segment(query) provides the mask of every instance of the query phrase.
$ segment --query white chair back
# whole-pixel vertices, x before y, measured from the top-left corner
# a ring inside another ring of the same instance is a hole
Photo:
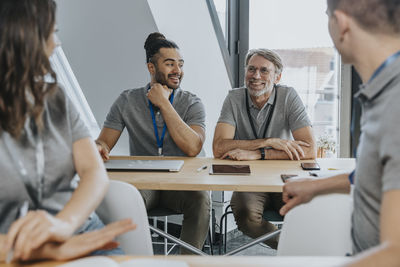
[[[142,197],[137,189],[133,186],[127,183],[111,180],[107,194],[98,208],[96,212],[104,223],[105,224],[130,217],[137,226],[135,230],[131,231],[120,236],[117,239],[125,253],[131,255],[153,255],[153,251],[149,227],[146,209]]]
[[[299,206],[288,212],[285,217],[279,241],[277,253],[278,256],[344,256],[348,253],[352,253],[351,228],[351,216],[353,205],[351,196],[347,194],[330,194],[316,197],[308,203]]]

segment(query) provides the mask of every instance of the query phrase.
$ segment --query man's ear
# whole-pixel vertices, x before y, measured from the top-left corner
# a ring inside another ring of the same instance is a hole
[[[336,21],[339,37],[340,41],[343,41],[348,33],[349,33],[350,27],[350,16],[344,12],[340,10],[335,10],[332,16]]]
[[[156,71],[155,66],[153,63],[149,62],[148,61],[147,66],[148,70],[151,75],[155,75]]]
[[[276,84],[280,81],[282,74],[283,73],[279,73],[281,74],[275,75],[275,79],[274,84]]]

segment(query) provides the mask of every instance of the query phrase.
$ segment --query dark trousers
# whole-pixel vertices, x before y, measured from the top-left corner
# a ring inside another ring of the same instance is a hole
[[[282,195],[281,193],[246,192],[234,192],[231,201],[231,205],[235,220],[239,230],[250,237],[255,238],[276,230],[276,226],[263,219],[263,212],[267,209],[271,209],[278,211],[283,206]],[[278,244],[279,236],[278,236],[264,242],[268,245],[272,248],[276,249]]]

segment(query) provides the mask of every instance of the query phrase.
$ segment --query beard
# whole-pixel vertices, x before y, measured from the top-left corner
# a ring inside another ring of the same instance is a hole
[[[162,85],[166,85],[168,88],[173,89],[177,89],[180,85],[180,83],[182,79],[182,75],[170,74],[166,75],[166,74],[158,70],[158,69],[156,66],[155,80]],[[173,76],[178,76],[179,78],[179,82],[176,86],[176,84],[170,84],[166,78],[170,77]]]
[[[259,90],[257,90],[251,89],[250,82],[248,82],[247,81],[246,86],[250,95],[254,97],[258,97],[263,95],[269,92],[271,92],[274,87],[274,83],[270,82],[267,82],[265,87],[263,89]]]

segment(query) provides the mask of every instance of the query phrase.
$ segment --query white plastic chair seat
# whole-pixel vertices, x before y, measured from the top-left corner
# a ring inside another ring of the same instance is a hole
[[[344,256],[352,251],[351,228],[351,216],[353,205],[351,196],[347,194],[330,194],[316,197],[308,203],[299,206],[289,211],[285,217],[279,242],[277,252],[277,256]]]
[[[133,186],[127,183],[111,180],[107,194],[98,208],[96,212],[103,222],[106,224],[119,220],[127,218],[131,218],[138,227],[134,230],[126,233],[118,237],[117,240],[126,254],[133,255],[153,255],[153,251],[149,227],[146,209],[142,197],[137,189]]]

